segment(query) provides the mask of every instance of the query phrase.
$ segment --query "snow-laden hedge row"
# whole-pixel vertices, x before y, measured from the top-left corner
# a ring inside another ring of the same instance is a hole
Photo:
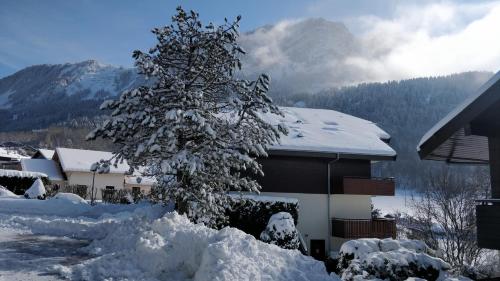
[[[407,240],[377,239],[361,239],[348,241],[342,245],[339,254],[339,258],[338,269],[342,279],[347,281],[358,280],[381,279],[394,281],[405,280],[409,278],[420,278],[428,280],[449,280],[447,271],[451,269],[449,264],[442,260],[431,256],[432,252],[422,241],[416,240]]]

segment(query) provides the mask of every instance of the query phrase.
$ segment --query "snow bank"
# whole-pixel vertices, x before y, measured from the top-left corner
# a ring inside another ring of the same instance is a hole
[[[77,195],[72,193],[57,193],[52,199],[56,200],[60,200],[69,202],[73,204],[81,204],[88,205],[88,202],[84,200],[84,199]]]
[[[339,264],[341,271],[342,280],[366,280],[375,278],[397,280],[419,280],[418,278],[433,280],[450,280],[447,272],[451,269],[450,265],[442,260],[429,255],[430,251],[423,241],[414,240],[372,239],[360,239],[349,241],[343,244],[339,253]]]
[[[35,180],[31,187],[27,190],[26,191],[24,195],[26,199],[45,199],[46,195],[46,190],[42,181],[39,178]]]
[[[6,188],[0,185],[0,198],[19,198],[19,196],[15,194]]]
[[[106,279],[113,280],[297,280],[333,280],[327,273],[323,264],[296,251],[286,250],[258,241],[254,237],[234,228],[225,228],[219,231],[208,228],[200,224],[193,224],[184,216],[172,212],[159,219],[149,222],[145,219],[137,218],[132,222],[122,223],[112,228],[103,239],[94,241],[88,248],[89,252],[100,256],[73,267],[58,267],[59,272],[69,279],[98,280]]]

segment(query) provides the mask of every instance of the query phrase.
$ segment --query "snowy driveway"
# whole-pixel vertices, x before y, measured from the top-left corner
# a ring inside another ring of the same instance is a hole
[[[34,280],[40,280],[44,281],[53,280],[63,280],[53,272],[52,268],[57,265],[70,265],[78,263],[90,257],[80,251],[79,249],[88,245],[89,242],[85,240],[79,240],[63,237],[57,237],[41,235],[33,235],[20,230],[9,228],[0,228],[0,281],[14,281],[21,280],[25,281]]]

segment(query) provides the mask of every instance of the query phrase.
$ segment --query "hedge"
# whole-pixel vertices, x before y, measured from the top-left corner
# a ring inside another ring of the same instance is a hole
[[[25,191],[31,187],[31,186],[37,178],[32,177],[28,177],[6,176],[0,176],[0,185],[4,186],[5,187],[9,190],[18,195],[24,195]],[[46,177],[42,177],[42,182],[46,185],[50,184],[50,180]]]
[[[253,198],[259,198],[256,195],[252,198],[239,197],[232,200],[231,208],[226,210],[226,214],[228,218],[228,226],[237,228],[259,239],[262,231],[265,230],[271,216],[280,212],[286,212],[292,215],[296,226],[298,222],[298,218],[299,206],[298,201],[261,201]]]

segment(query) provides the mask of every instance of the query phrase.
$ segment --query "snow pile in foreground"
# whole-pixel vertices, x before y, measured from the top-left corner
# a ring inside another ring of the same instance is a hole
[[[395,240],[390,239],[361,239],[348,241],[342,245],[339,254],[340,257],[339,262],[340,272],[343,280],[363,280],[376,278],[381,279],[402,280],[420,278],[428,280],[452,280],[448,275],[447,271],[451,269],[450,265],[442,260],[429,255],[430,250],[423,241],[413,240]],[[461,280],[469,280],[462,277]]]
[[[3,186],[0,185],[0,198],[19,198],[19,196],[15,194]]]
[[[27,190],[26,191],[24,195],[26,199],[45,199],[46,195],[46,190],[42,181],[39,177],[38,179],[35,180],[31,187]]]
[[[219,231],[208,228],[200,224],[193,224],[184,216],[179,215],[175,212],[171,212],[158,219],[152,221],[137,215],[111,227],[106,227],[107,232],[103,239],[93,241],[87,250],[97,257],[71,267],[57,267],[59,273],[72,280],[100,280],[104,279],[115,280],[277,280],[336,280],[327,274],[324,264],[302,254],[298,251],[286,250],[258,241],[254,237],[234,228],[225,228]]]

